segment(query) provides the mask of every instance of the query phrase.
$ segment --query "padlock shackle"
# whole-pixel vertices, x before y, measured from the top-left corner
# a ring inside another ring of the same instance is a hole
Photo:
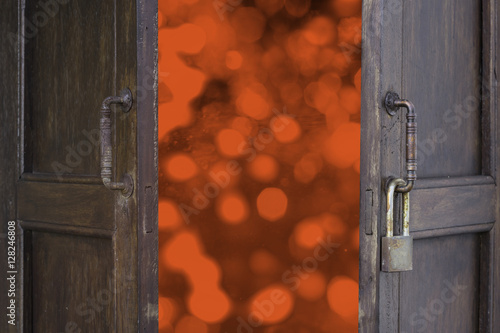
[[[395,190],[397,186],[405,185],[407,183],[402,179],[398,178],[394,178],[389,180],[386,191],[387,197],[386,223],[386,237],[393,237],[394,214],[394,198]]]
[[[409,192],[405,192],[402,194],[403,196],[403,236],[409,236],[409,232],[410,208],[410,197]]]

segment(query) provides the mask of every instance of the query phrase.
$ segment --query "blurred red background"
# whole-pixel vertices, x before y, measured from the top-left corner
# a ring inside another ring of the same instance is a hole
[[[254,0],[159,0],[159,167],[160,185],[159,218],[160,240],[159,285],[159,332],[192,333],[245,332],[356,332],[358,311],[360,106],[361,60],[361,0]]]

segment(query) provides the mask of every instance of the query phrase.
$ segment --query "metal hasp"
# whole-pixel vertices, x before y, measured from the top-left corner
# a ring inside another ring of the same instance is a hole
[[[387,112],[392,116],[394,116],[399,108],[403,107],[407,109],[406,136],[406,170],[407,172],[405,185],[399,186],[396,188],[396,192],[403,193],[409,192],[413,187],[416,179],[417,161],[417,128],[415,107],[410,101],[399,98],[398,94],[392,92],[388,92],[385,97],[385,107]]]
[[[403,215],[403,234],[399,236],[394,236],[393,227],[394,229],[394,197],[397,186],[402,186],[406,184],[405,180],[398,178],[394,179],[390,179],[387,186],[387,201],[386,224],[386,236],[382,238],[382,244],[381,269],[385,272],[395,272],[408,271],[412,270],[413,244],[413,237],[409,235],[409,192],[403,193],[403,204],[404,208]]]
[[[125,197],[129,197],[132,195],[134,186],[132,177],[127,174],[123,175],[121,182],[112,182],[112,162],[113,150],[112,146],[111,111],[110,105],[115,104],[120,105],[123,112],[129,112],[133,103],[133,98],[130,89],[126,88],[121,92],[120,96],[112,96],[108,97],[102,102],[101,111],[100,127],[101,153],[100,160],[102,182],[109,190],[120,190]]]

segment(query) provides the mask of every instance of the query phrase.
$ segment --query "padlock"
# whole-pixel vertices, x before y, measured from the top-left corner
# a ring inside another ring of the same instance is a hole
[[[386,216],[387,232],[385,237],[382,237],[382,271],[387,272],[399,272],[412,270],[413,242],[413,238],[409,233],[409,217],[410,211],[409,192],[403,193],[403,234],[399,236],[394,236],[393,233],[394,216],[393,218],[394,208],[394,196],[396,187],[407,185],[404,180],[397,178],[389,181],[387,189],[387,212]]]

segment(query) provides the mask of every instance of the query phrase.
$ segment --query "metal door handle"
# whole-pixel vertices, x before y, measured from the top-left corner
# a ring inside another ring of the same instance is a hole
[[[132,177],[127,174],[123,175],[121,182],[112,182],[112,154],[113,156],[111,125],[111,104],[120,104],[123,112],[129,112],[133,103],[133,98],[130,89],[126,88],[121,92],[120,96],[111,96],[104,99],[101,106],[100,133],[100,140],[101,154],[100,158],[101,176],[103,184],[110,190],[121,190],[123,195],[126,197],[130,197],[133,191],[134,186]]]
[[[396,192],[403,193],[407,193],[412,190],[415,181],[417,177],[416,173],[417,167],[417,128],[415,107],[410,101],[399,98],[398,94],[391,92],[387,92],[385,99],[385,104],[386,110],[391,116],[395,115],[397,110],[401,107],[407,108],[406,137],[406,169],[407,173],[406,180],[406,184],[401,186],[396,186]]]

